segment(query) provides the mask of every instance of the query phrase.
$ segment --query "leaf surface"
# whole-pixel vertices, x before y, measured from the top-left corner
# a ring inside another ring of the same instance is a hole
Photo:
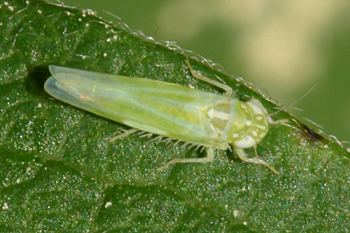
[[[14,0],[0,3],[0,228],[1,232],[263,232],[347,232],[350,228],[350,189],[349,154],[336,140],[315,131],[300,123],[286,112],[272,116],[276,119],[289,119],[291,127],[282,125],[272,126],[267,136],[257,147],[258,154],[280,171],[281,175],[275,175],[265,168],[241,162],[235,155],[228,151],[217,151],[215,161],[211,164],[183,164],[174,166],[161,173],[155,170],[173,158],[206,156],[201,152],[172,143],[168,144],[133,135],[111,142],[107,139],[126,127],[78,109],[53,99],[44,92],[43,83],[50,76],[47,65],[54,64],[100,72],[155,79],[182,84],[209,91],[220,92],[212,87],[193,79],[185,63],[187,52],[169,43],[159,43],[131,30],[121,22],[106,22],[89,10],[81,10],[46,2]],[[227,82],[242,100],[252,96],[259,98],[271,113],[276,111],[276,106],[240,79],[233,79],[204,59],[191,55],[191,62],[196,70],[214,79],[219,77]],[[254,150],[249,150],[250,155],[254,156]]]

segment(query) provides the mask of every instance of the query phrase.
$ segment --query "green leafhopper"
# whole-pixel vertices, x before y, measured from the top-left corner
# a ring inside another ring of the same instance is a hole
[[[245,102],[233,97],[231,88],[225,84],[210,79],[201,75],[192,69],[191,65],[187,63],[193,77],[225,90],[225,95],[217,94],[194,89],[177,84],[167,82],[141,78],[99,73],[58,66],[48,66],[52,76],[46,80],[44,87],[47,93],[62,101],[82,109],[123,124],[138,130],[204,147],[207,151],[207,157],[199,158],[174,159],[168,162],[163,168],[175,163],[198,163],[211,162],[214,158],[215,149],[226,150],[232,148],[242,161],[266,166],[275,173],[279,173],[272,166],[257,157],[249,158],[243,150],[247,148],[255,148],[268,132],[270,124],[275,123],[271,118],[261,103],[256,99]]]

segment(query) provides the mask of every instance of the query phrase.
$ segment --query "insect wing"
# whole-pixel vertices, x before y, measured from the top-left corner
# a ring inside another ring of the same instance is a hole
[[[138,129],[157,134],[185,141],[203,144],[217,144],[219,140],[210,125],[206,110],[216,103],[222,101],[228,101],[223,96],[201,91],[172,83],[164,82],[142,78],[132,78],[124,76],[104,74],[56,66],[49,66],[52,76],[45,82],[45,90],[54,97],[62,101],[96,114]]]

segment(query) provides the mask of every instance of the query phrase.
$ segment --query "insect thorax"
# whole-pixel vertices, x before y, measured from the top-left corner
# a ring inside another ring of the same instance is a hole
[[[269,116],[266,110],[258,100],[254,99],[246,102],[242,102],[235,99],[232,100],[215,104],[208,112],[209,118],[210,116],[212,126],[224,141],[231,144],[236,147],[241,148],[247,148],[255,146],[262,140],[269,130]]]

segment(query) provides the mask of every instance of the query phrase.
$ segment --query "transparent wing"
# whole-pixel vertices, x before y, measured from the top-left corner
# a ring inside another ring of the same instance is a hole
[[[208,140],[215,144],[219,140],[210,125],[207,113],[207,109],[219,102],[228,101],[224,96],[214,94],[193,89],[176,84],[141,78],[134,78],[116,75],[104,74],[63,67],[51,66],[49,68],[52,75],[45,83],[45,90],[54,97],[62,101],[96,114],[127,125],[142,130],[161,135],[185,141],[203,143]]]

